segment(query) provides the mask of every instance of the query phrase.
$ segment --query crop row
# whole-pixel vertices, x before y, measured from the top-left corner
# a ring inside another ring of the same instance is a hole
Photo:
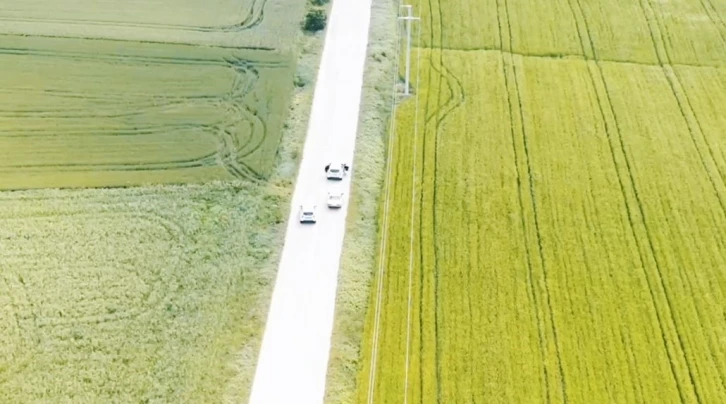
[[[379,333],[374,335],[376,292],[370,301],[358,386],[359,402],[395,402],[407,395],[410,402],[641,402],[664,401],[719,402],[726,400],[726,358],[721,347],[726,328],[720,302],[726,297],[726,143],[721,135],[726,123],[717,107],[726,101],[726,71],[721,68],[724,54],[711,51],[724,30],[710,2],[657,3],[645,1],[629,6],[571,0],[551,3],[490,1],[488,6],[430,2],[422,11],[421,72],[415,81],[419,108],[413,99],[398,107],[391,205],[384,273]],[[678,25],[686,17],[702,24]],[[688,46],[699,37],[700,46]]]
[[[111,54],[112,43],[90,49],[81,47],[84,41],[31,39],[27,45],[13,37],[5,37],[6,44],[0,51],[4,72],[0,82],[0,169],[5,174],[1,188],[27,188],[43,186],[75,186],[126,185],[130,183],[195,181],[219,178],[263,178],[269,174],[278,145],[291,85],[289,63],[284,57],[273,58],[263,55],[257,61],[255,52],[242,53],[219,49],[215,52],[191,47],[169,50],[166,56],[160,44],[154,52],[143,48],[135,52],[133,45]],[[172,51],[185,51],[182,56]]]

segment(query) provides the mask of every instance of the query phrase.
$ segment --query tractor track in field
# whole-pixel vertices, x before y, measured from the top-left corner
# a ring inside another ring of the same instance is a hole
[[[595,92],[598,108],[605,130],[611,158],[618,182],[628,220],[631,235],[636,244],[638,253],[639,267],[643,268],[644,277],[648,285],[648,289],[653,310],[656,316],[664,351],[668,360],[672,379],[678,390],[682,402],[683,396],[670,350],[668,349],[666,333],[658,306],[653,285],[650,284],[650,279],[645,272],[645,264],[647,260],[643,256],[639,238],[636,232],[636,227],[633,210],[628,202],[628,194],[621,173],[621,169],[616,157],[617,152],[614,143],[614,137],[603,104],[607,104],[615,122],[615,130],[623,149],[622,137],[612,101],[606,90],[606,100],[602,100],[597,89],[595,75],[588,64],[588,75]],[[598,69],[600,80],[605,85],[605,79],[596,50],[584,12],[579,0],[575,0],[578,9],[582,16],[582,19],[593,60]],[[570,0],[569,6],[575,23],[580,44],[584,55],[588,54],[585,40],[582,36],[579,25],[580,25],[572,0]],[[637,196],[631,169],[626,159],[626,170],[630,178],[630,185]],[[643,207],[638,206],[641,212]]]
[[[521,179],[522,175],[519,166],[519,160],[515,138],[515,131],[513,123],[514,117],[514,108],[512,104],[509,77],[506,67],[507,63],[504,57],[504,31],[502,27],[502,16],[500,10],[500,4],[498,0],[496,13],[500,45],[502,50],[502,74],[504,78],[505,89],[507,93],[506,97],[510,119],[510,134],[512,150],[514,154],[514,163],[517,183],[518,205],[520,212],[520,222],[524,241],[528,275],[528,291],[534,305],[534,311],[540,351],[542,367],[541,373],[545,390],[546,404],[551,403],[549,390],[550,391],[548,371],[545,362],[546,351],[545,346],[545,338],[542,326],[543,321],[540,317],[540,309],[534,285],[534,273],[531,255],[527,240],[527,233],[524,218],[524,205],[521,187]],[[511,40],[509,46],[511,49]],[[502,7],[506,7],[505,3]]]
[[[579,27],[579,20],[572,1],[576,3],[582,19],[592,57],[605,93],[605,100],[601,100],[600,94],[597,90],[595,75],[588,65],[588,70],[607,137],[611,157],[618,181],[628,219],[631,234],[636,244],[641,268],[648,287],[651,300],[660,331],[663,348],[668,360],[673,381],[678,391],[681,402],[685,402],[684,388],[679,381],[674,363],[674,355],[668,347],[666,332],[664,326],[664,320],[658,307],[655,288],[646,270],[647,258],[643,256],[643,245],[636,231],[636,220],[630,205],[620,167],[617,161],[613,135],[603,104],[607,104],[614,123],[620,149],[626,165],[627,179],[636,201],[636,208],[642,219],[640,223],[644,226],[647,243],[647,247],[654,262],[657,275],[667,303],[668,316],[676,331],[679,347],[688,367],[688,371],[697,400],[701,402],[696,387],[691,369],[683,347],[683,342],[674,318],[672,304],[663,277],[661,266],[655,251],[650,230],[646,220],[645,210],[636,183],[628,154],[626,150],[619,122],[613,104],[604,74],[583,8],[579,0],[570,0],[570,7],[576,27],[583,53],[587,55],[587,47]]]
[[[433,172],[434,170],[432,193],[432,225],[434,260],[434,269],[433,273],[434,279],[434,317],[436,384],[437,402],[442,403],[443,387],[441,342],[441,331],[440,296],[439,290],[440,286],[441,269],[440,262],[440,247],[436,236],[438,224],[437,215],[437,176],[439,175],[438,164],[439,138],[438,128],[435,126],[434,133]],[[441,102],[441,87],[444,80],[442,71],[437,71],[439,74],[436,105],[437,105],[435,114],[439,113],[442,107]],[[438,12],[440,29],[443,25],[441,22],[442,15]],[[442,55],[439,49],[439,65],[442,61]],[[433,40],[431,44],[433,50],[435,46]],[[439,39],[439,45],[441,45],[441,36]]]
[[[692,143],[699,156],[703,168],[712,186],[721,206],[722,211],[726,216],[726,205],[716,183],[717,179],[712,177],[703,153],[696,140],[695,131],[700,134],[707,149],[707,154],[713,163],[714,167],[720,178],[721,185],[726,185],[726,175],[721,171],[714,155],[713,148],[705,134],[701,123],[693,107],[687,92],[680,79],[676,70],[672,67],[672,58],[664,38],[664,31],[667,36],[667,26],[660,21],[658,14],[652,7],[649,0],[640,0],[643,15],[647,22],[657,59],[676,101],[683,119],[687,126]],[[688,118],[689,112],[695,122],[695,127]],[[647,10],[652,13],[653,19],[649,18]],[[663,54],[660,53],[659,42],[662,46]],[[682,97],[680,97],[677,87],[681,89]],[[657,33],[650,21],[654,22]]]
[[[726,23],[723,18],[713,5],[712,0],[699,0],[702,7],[715,28],[718,32],[723,44],[726,45],[726,35],[724,35],[723,28],[726,28]]]
[[[668,348],[666,333],[664,326],[664,321],[661,316],[658,306],[653,285],[645,270],[647,259],[643,256],[640,239],[637,234],[633,210],[629,203],[624,180],[621,176],[621,169],[616,157],[616,147],[614,143],[614,137],[603,104],[607,104],[615,124],[615,131],[619,140],[621,151],[625,159],[630,185],[636,198],[637,205],[643,219],[643,208],[638,196],[631,168],[626,156],[621,131],[614,108],[612,100],[608,92],[604,74],[597,53],[584,10],[579,0],[574,0],[581,15],[589,46],[592,54],[593,62],[597,68],[599,77],[605,89],[605,100],[602,100],[597,88],[595,76],[589,64],[588,72],[597,103],[599,112],[604,126],[611,158],[618,182],[628,220],[631,235],[637,246],[639,266],[643,271],[643,276],[646,281],[651,302],[657,321],[660,333],[660,337],[668,362],[672,379],[678,391],[680,399],[684,400],[682,389],[678,380],[671,352]],[[579,27],[580,23],[572,0],[568,0],[577,31],[578,36],[583,53],[587,57],[588,53],[585,38],[583,38]],[[644,220],[640,222],[645,225]]]
[[[482,243],[481,240],[483,232],[482,225],[483,220],[480,215],[474,214],[476,226],[475,231],[476,248],[473,255],[474,259],[474,263],[472,266],[471,257],[467,271],[467,285],[473,285],[472,270],[478,270],[478,266],[483,261],[480,256]],[[475,318],[472,303],[472,299],[471,294],[466,293],[469,315],[469,352],[476,352],[472,344],[475,339]],[[477,374],[476,358],[472,355],[469,359],[470,363],[470,371],[472,376],[470,379],[470,390],[471,392],[470,403],[475,404],[477,401],[474,396],[476,389],[473,387],[475,379],[473,375]],[[485,206],[484,203],[482,193],[478,186],[474,186],[474,200],[477,207]]]
[[[435,336],[434,359],[436,371],[436,378],[435,382],[437,401],[441,403],[442,391],[442,374],[440,336],[439,301],[439,277],[440,273],[439,256],[439,247],[436,241],[436,180],[438,173],[438,163],[439,133],[442,123],[454,109],[463,103],[463,88],[459,80],[443,65],[443,54],[440,45],[438,62],[441,68],[436,65],[433,52],[429,52],[428,59],[429,67],[438,74],[438,83],[436,107],[432,107],[430,93],[427,93],[423,114],[424,121],[422,137],[422,173],[420,181],[421,192],[418,197],[420,206],[418,227],[419,241],[418,261],[420,266],[419,279],[419,333],[419,357],[424,358],[425,343],[424,338],[424,288],[425,280],[423,268],[425,263],[423,251],[424,242],[424,217],[423,210],[425,195],[426,174],[430,168],[426,163],[429,137],[430,132],[434,134],[433,194],[432,210],[434,210],[432,228],[434,236],[434,279],[434,329]],[[419,397],[423,397],[424,366],[421,362],[419,366]],[[434,7],[431,0],[427,0],[429,8],[428,22],[430,26],[434,26]],[[444,81],[450,93],[446,100],[442,102],[442,88]],[[433,29],[429,33],[430,51],[435,50]],[[459,100],[454,101],[455,96],[452,81],[457,85],[461,96]],[[428,74],[426,88],[430,88],[433,80],[433,74]],[[439,3],[439,26],[443,27],[441,12],[441,8]],[[400,165],[403,159],[398,158],[396,171],[401,171]],[[430,123],[435,119],[434,131],[430,131]],[[443,42],[443,34],[440,30],[439,42]],[[422,49],[422,45],[418,44],[419,53]],[[412,188],[417,185],[412,182]],[[419,158],[414,155],[414,159]]]
[[[431,69],[439,73],[436,107],[429,110],[431,98],[430,92],[427,93],[423,116],[424,118],[422,151],[422,182],[426,178],[427,166],[426,161],[429,132],[429,123],[439,109],[441,84],[442,79],[440,71],[436,70],[433,59],[434,39],[433,29],[434,25],[434,11],[432,0],[427,0],[429,8],[429,44],[430,50],[428,60]],[[433,280],[434,302],[434,344],[435,386],[437,402],[441,403],[440,349],[438,339],[439,324],[438,315],[438,251],[436,245],[435,195],[431,216],[434,248],[434,265]],[[420,279],[424,280],[424,265],[423,252],[424,248],[423,225],[423,208],[420,212],[419,230],[421,273]],[[423,310],[419,321],[421,328],[420,337],[422,351],[424,347],[424,331]],[[423,398],[423,363],[420,367],[421,383],[420,381],[420,397]],[[428,77],[427,88],[431,87],[433,74],[429,72]],[[422,205],[426,188],[422,187],[421,196]],[[433,189],[435,194],[436,180],[434,173],[433,182]],[[421,293],[420,304],[423,308],[423,293]],[[423,292],[423,281],[420,290]]]
[[[419,367],[419,396],[423,401],[424,393],[423,387],[424,383],[424,365],[423,361],[425,349],[425,335],[424,331],[425,327],[424,316],[426,312],[424,310],[424,286],[425,282],[424,269],[424,247],[425,243],[424,230],[424,207],[425,184],[427,169],[426,159],[427,153],[429,113],[431,94],[427,90],[423,113],[424,121],[422,135],[422,167],[420,200],[421,208],[419,212],[419,253],[420,273],[419,278],[420,282],[419,291],[419,324],[420,330],[419,334],[420,352],[421,359]],[[429,43],[433,46],[433,15],[432,0],[427,0],[429,7],[428,17],[430,30],[429,31]],[[436,389],[437,401],[440,402],[440,387],[437,372],[436,383]],[[432,88],[432,75],[430,71],[427,77],[426,89]],[[430,66],[434,66],[433,59],[433,53],[429,51],[428,58],[428,62]],[[437,363],[436,345],[434,348],[435,363]],[[435,312],[438,309],[434,307]],[[432,211],[436,208],[433,206]],[[423,45],[419,43],[418,46]]]
[[[552,307],[551,298],[551,293],[549,287],[547,263],[545,257],[540,224],[539,212],[537,207],[534,176],[532,169],[532,164],[529,149],[529,145],[523,107],[521,91],[518,78],[516,64],[512,59],[512,74],[514,81],[514,88],[517,95],[517,102],[522,128],[522,136],[524,148],[525,164],[527,168],[527,175],[529,186],[529,193],[531,199],[538,254],[541,264],[544,277],[545,295],[545,300],[549,313],[550,321],[556,352],[557,365],[560,378],[561,389],[564,403],[568,403],[567,384],[562,359],[561,347],[558,336],[555,316],[555,312]]]
[[[378,364],[378,355],[379,341],[381,340],[380,331],[382,321],[383,305],[383,298],[386,291],[384,287],[384,281],[388,274],[385,267],[387,261],[389,248],[389,206],[396,193],[396,188],[393,182],[394,174],[400,172],[401,160],[401,148],[398,144],[396,118],[398,103],[397,87],[400,82],[400,65],[401,33],[400,24],[396,24],[395,47],[393,62],[390,104],[391,108],[385,140],[386,146],[386,157],[385,170],[382,193],[383,201],[382,217],[380,227],[381,236],[380,242],[376,248],[378,262],[374,276],[375,290],[373,302],[373,327],[371,339],[371,349],[369,366],[366,402],[370,404],[375,404],[375,393]]]
[[[216,60],[207,58],[191,58],[171,57],[155,56],[95,54],[80,52],[58,52],[29,48],[9,48],[5,47],[0,49],[0,55],[27,56],[42,56],[70,60],[75,62],[82,61],[95,61],[116,62],[120,64],[132,62],[136,64],[148,64],[167,65],[171,64],[188,65],[213,66],[225,67],[229,64],[223,59]]]
[[[66,327],[81,324],[97,324],[121,321],[131,321],[149,312],[161,310],[167,295],[161,273],[142,274],[135,266],[127,262],[117,261],[104,265],[103,270],[108,270],[106,265],[110,265],[123,269],[126,273],[133,274],[141,280],[152,276],[144,281],[150,289],[141,296],[142,307],[135,306],[119,311],[110,312],[106,311],[83,316],[67,317],[58,312],[56,317],[48,317],[49,312],[42,317],[42,302],[38,302],[38,294],[33,292],[21,273],[12,270],[8,273],[16,277],[14,293],[9,293],[13,308],[13,316],[19,330],[23,330],[32,344],[23,347],[21,356],[16,358],[10,367],[0,368],[0,385],[4,384],[30,364],[33,359],[43,353],[38,349],[43,339],[53,338],[42,332],[42,328]],[[22,215],[0,216],[0,222],[13,221],[41,220],[60,217],[85,217],[91,219],[113,219],[124,220],[130,218],[143,221],[150,226],[158,226],[168,234],[170,242],[179,245],[187,245],[192,237],[179,223],[153,211],[128,209],[132,206],[123,202],[127,198],[122,196],[114,200],[113,209],[103,201],[93,204],[85,204],[82,210],[76,209],[64,210],[60,212],[47,208],[41,208],[38,212]],[[21,263],[29,259],[37,259],[37,253],[32,252],[24,254],[9,252],[0,254],[7,260]],[[49,196],[45,197],[17,198],[12,196],[1,201],[3,202],[15,200],[29,201],[64,201],[74,198]],[[23,300],[30,311],[25,319],[26,325],[22,327],[19,315],[18,298]],[[8,282],[7,276],[2,278],[9,291],[13,289]],[[45,269],[34,264],[35,269]],[[92,220],[87,223],[91,225],[96,221]],[[22,297],[18,294],[18,290],[22,292]],[[79,261],[81,268],[84,262]]]
[[[424,286],[425,282],[424,269],[424,247],[425,243],[424,230],[424,201],[427,166],[426,162],[428,133],[429,109],[431,98],[431,93],[427,91],[424,105],[423,116],[424,120],[422,138],[422,170],[419,200],[421,207],[419,211],[419,266],[420,270],[419,279],[420,284],[419,287],[419,344],[421,360],[419,366],[419,396],[423,401],[424,393],[423,387],[425,378],[424,377],[425,340],[424,335],[425,324],[424,319],[425,312],[424,307]],[[429,27],[431,27],[429,34],[429,43],[432,44],[433,40],[433,11],[431,1],[433,0],[428,0],[429,10],[428,17]],[[426,89],[432,88],[432,75],[430,71],[427,77]],[[433,67],[433,53],[429,51],[428,58],[428,64]],[[437,394],[437,398],[440,399],[438,380],[437,381],[436,388]],[[417,52],[422,52],[420,47]],[[421,43],[416,44],[421,47]],[[419,24],[423,24],[422,20]]]
[[[255,181],[261,180],[263,176],[248,164],[244,163],[242,159],[251,155],[260,149],[265,143],[268,137],[268,130],[266,122],[257,114],[252,112],[249,107],[244,101],[250,95],[259,79],[259,72],[254,66],[246,64],[242,61],[227,60],[228,64],[233,65],[238,74],[236,77],[229,95],[231,101],[229,105],[237,114],[247,117],[246,121],[250,127],[250,133],[243,143],[239,143],[239,138],[233,135],[226,129],[221,131],[224,146],[220,152],[221,159],[228,171],[235,177],[243,177]],[[251,74],[253,79],[242,82],[239,78],[247,73]],[[259,139],[255,141],[255,134],[260,133]]]
[[[667,25],[661,21],[657,12],[653,8],[650,0],[640,0],[641,8],[646,19],[658,60],[683,118],[687,126],[691,141],[700,159],[703,168],[712,186],[716,197],[720,204],[722,213],[726,216],[726,204],[717,184],[717,179],[712,176],[703,153],[697,142],[695,132],[699,133],[706,146],[707,154],[720,178],[721,186],[726,186],[726,177],[720,169],[714,154],[713,148],[706,135],[686,90],[682,83],[676,70],[666,66],[672,64],[672,58],[664,37],[668,35]],[[702,402],[701,396],[697,382],[698,378],[694,376],[694,366],[691,361],[687,345],[683,343],[682,337],[674,316],[672,316],[674,324],[687,366],[690,379],[698,402]],[[703,316],[698,305],[695,306],[698,322],[702,329],[706,328],[703,324]],[[706,338],[713,358],[718,357],[714,354],[720,349],[713,346],[711,338]],[[726,381],[723,374],[719,373],[719,378],[722,386],[726,386]],[[657,36],[647,12],[648,10],[652,13],[654,25],[657,30]],[[664,281],[663,287],[671,307],[670,295],[667,291]],[[663,49],[663,56],[659,52],[657,38]],[[687,112],[689,112],[695,122],[695,129],[689,118]],[[677,88],[679,88],[683,99],[679,96],[679,92]],[[680,270],[679,275],[684,278]],[[689,279],[686,274],[685,278]]]
[[[443,47],[443,14],[440,2],[436,2],[438,10],[434,10],[432,0],[428,0],[430,29],[429,36],[430,48],[432,52],[436,48],[433,30],[434,24],[433,13],[437,11],[439,28],[438,47],[438,61],[439,69],[433,61],[433,55],[429,55],[430,68],[439,75],[437,93],[436,108],[429,113],[428,95],[424,113],[424,139],[427,139],[428,125],[432,119],[436,118],[434,127],[433,178],[432,203],[432,225],[434,260],[434,316],[435,338],[436,390],[437,402],[442,402],[443,388],[442,366],[441,328],[440,299],[439,295],[441,271],[440,257],[441,253],[439,244],[436,236],[439,225],[437,217],[437,180],[439,176],[439,168],[438,155],[440,147],[440,130],[443,122],[453,110],[459,107],[463,102],[463,88],[460,82],[444,64]],[[450,96],[442,104],[442,85],[445,81]],[[426,146],[424,143],[424,160],[421,165],[426,168]],[[454,87],[458,88],[461,95],[456,101]],[[431,75],[429,73],[429,87]]]
[[[553,60],[591,60],[590,58],[578,53],[569,53],[559,52],[555,53],[543,52],[526,52],[510,50],[506,50],[502,47],[490,46],[484,46],[480,47],[446,47],[441,49],[448,51],[465,53],[468,52],[500,52],[509,53],[515,56]],[[711,63],[691,62],[682,61],[670,65],[676,67],[704,68],[721,70],[726,70],[726,62],[716,63]],[[661,67],[660,63],[626,59],[600,58],[599,61],[615,64],[644,66],[649,67]]]
[[[231,93],[232,99],[239,101],[231,103],[232,107],[239,113],[246,116],[252,128],[251,133],[246,142],[240,145],[237,150],[237,154],[239,159],[246,157],[254,153],[262,147],[267,139],[268,133],[267,123],[256,113],[252,111],[244,101],[255,87],[259,78],[259,72],[254,66],[242,64],[241,67],[237,67],[238,73],[242,74],[248,72],[252,74],[253,79],[247,82],[247,85],[242,86],[237,82]],[[258,140],[254,142],[255,135],[257,132],[261,133]],[[248,148],[249,144],[253,146]],[[259,131],[254,129],[259,128]]]
[[[687,93],[679,78],[675,69],[670,69],[666,66],[672,59],[663,34],[667,35],[667,28],[660,20],[657,12],[653,9],[650,0],[641,0],[640,4],[643,15],[647,22],[652,42],[661,68],[684,121],[688,129],[690,139],[698,155],[703,169],[712,186],[716,197],[721,207],[722,212],[726,216],[726,206],[714,178],[712,176],[703,153],[698,145],[695,133],[697,129],[707,147],[707,153],[720,177],[722,185],[726,185],[726,181],[716,162],[712,148],[703,131],[702,126],[691,103]],[[660,274],[661,281],[665,294],[679,343],[686,365],[695,396],[698,403],[703,402],[701,396],[699,387],[690,355],[673,312],[672,294],[663,278],[662,274]],[[703,329],[701,311],[696,307],[697,320]],[[689,119],[687,112],[692,116],[696,123],[695,128]],[[680,96],[677,87],[681,88],[682,96]],[[720,374],[722,386],[725,382]],[[713,351],[713,347],[709,345],[709,350]],[[660,48],[659,43],[662,47],[662,54]]]
[[[439,76],[437,94],[437,107],[434,113],[436,117],[434,129],[434,139],[433,166],[434,172],[433,179],[432,202],[433,214],[432,223],[434,255],[434,291],[436,350],[437,400],[442,403],[443,389],[440,385],[443,381],[442,349],[440,340],[442,336],[441,332],[442,314],[443,309],[440,304],[440,279],[442,275],[441,254],[441,248],[437,234],[439,234],[437,230],[440,226],[437,213],[438,197],[438,180],[440,176],[439,169],[440,132],[443,123],[453,111],[463,104],[465,97],[460,79],[454,75],[444,62],[444,18],[441,3],[437,1],[439,31],[438,46],[438,65],[440,69],[432,62],[431,67]],[[442,85],[445,81],[450,96],[442,104]],[[431,48],[435,49],[432,23],[431,30]]]
[[[139,23],[108,20],[101,20],[97,19],[91,20],[67,19],[59,18],[31,18],[33,17],[20,18],[0,17],[0,21],[9,22],[32,23],[38,23],[89,26],[98,26],[106,28],[111,27],[142,28],[172,30],[180,31],[206,33],[213,33],[217,32],[226,33],[239,33],[254,28],[259,25],[264,21],[264,9],[268,0],[252,0],[245,15],[238,24],[217,26],[199,26],[179,24]]]
[[[0,172],[21,169],[31,170],[50,169],[60,172],[99,170],[112,171],[145,171],[208,167],[222,165],[232,177],[254,181],[260,180],[265,176],[244,159],[258,152],[269,140],[267,123],[247,105],[250,97],[260,78],[258,67],[276,68],[285,66],[282,62],[255,62],[232,56],[214,60],[193,59],[193,63],[232,68],[235,73],[230,92],[225,95],[206,94],[164,98],[160,101],[147,101],[130,112],[120,113],[110,105],[108,110],[89,114],[81,108],[67,109],[57,108],[53,109],[9,110],[0,111],[0,118],[52,119],[70,122],[75,119],[90,118],[123,119],[137,117],[155,111],[162,112],[166,109],[187,104],[191,101],[200,101],[211,107],[224,108],[234,119],[222,119],[212,124],[165,124],[149,127],[123,128],[124,123],[119,120],[119,128],[113,129],[73,127],[59,128],[53,131],[41,129],[19,129],[12,132],[0,132],[0,136],[7,138],[22,138],[30,136],[65,136],[69,135],[110,136],[151,136],[171,131],[200,130],[213,137],[218,145],[217,151],[193,158],[144,163],[128,162],[103,164],[89,163],[65,164],[17,164],[0,167]],[[190,59],[107,55],[106,60],[112,62],[161,63],[186,64]],[[25,49],[22,54],[95,60],[104,59],[103,55],[92,55],[80,53],[58,53]],[[34,93],[44,95],[48,94],[91,101],[105,99],[100,96],[88,97],[84,94],[60,90],[42,90],[34,89]],[[128,99],[121,96],[111,97],[111,101],[128,103]],[[4,89],[5,93],[15,93],[19,89]],[[239,138],[244,133],[244,139]]]
[[[560,390],[562,394],[563,402],[568,403],[567,386],[562,361],[559,341],[550,296],[546,264],[544,255],[534,188],[532,169],[529,152],[524,114],[516,67],[512,54],[513,48],[513,38],[508,1],[502,0],[501,7],[504,11],[503,16],[497,7],[498,26],[501,45],[504,50],[504,26],[506,24],[509,61],[512,71],[513,84],[509,82],[509,76],[507,72],[507,61],[502,53],[502,66],[507,94],[507,101],[510,114],[510,119],[514,120],[516,115],[515,110],[518,111],[522,134],[522,140],[524,148],[524,158],[523,162],[517,150],[517,144],[514,126],[510,125],[517,177],[517,188],[523,235],[525,239],[529,285],[529,292],[535,307],[535,318],[537,322],[538,334],[543,365],[542,370],[545,390],[546,402],[551,402],[550,394],[549,373],[544,359],[546,355],[546,332],[541,328],[541,324],[548,322],[552,331],[556,352],[556,360],[560,381]],[[533,253],[527,240],[527,227],[524,219],[525,206],[522,189],[522,179],[525,174],[520,171],[520,161],[526,164],[527,170],[526,174],[529,185],[529,195],[531,199],[537,248],[537,255],[541,263],[545,293],[545,305],[550,314],[549,321],[539,315],[541,309],[534,282],[534,264],[532,258]],[[517,96],[516,106],[511,98],[512,89]],[[506,19],[506,23],[502,23],[502,16]]]
[[[15,129],[11,131],[4,130],[0,130],[0,135],[4,138],[29,138],[34,137],[41,138],[50,138],[68,136],[114,137],[121,136],[128,137],[153,135],[178,131],[199,129],[208,130],[223,123],[222,121],[211,124],[175,124],[148,126],[143,128],[127,129],[102,129],[90,127],[82,128],[65,129],[57,128],[50,132],[46,129],[31,129],[27,128]],[[50,118],[62,120],[63,116]],[[6,116],[0,116],[0,118],[13,118]]]

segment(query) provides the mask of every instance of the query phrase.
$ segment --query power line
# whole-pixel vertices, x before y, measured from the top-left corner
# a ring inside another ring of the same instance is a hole
[[[371,362],[369,372],[368,399],[368,404],[374,404],[373,396],[375,387],[376,365],[379,334],[381,303],[383,292],[383,283],[384,269],[386,254],[386,245],[388,234],[388,223],[392,172],[393,149],[395,136],[395,119],[397,108],[397,92],[396,90],[399,77],[398,73],[400,65],[400,38],[399,27],[397,23],[396,34],[396,38],[395,68],[393,72],[393,76],[391,100],[391,115],[389,128],[388,153],[386,164],[386,176],[384,180],[385,188],[384,208],[383,210],[381,243],[379,247],[379,263],[377,271],[376,299],[375,304],[374,326],[372,340],[372,345]]]

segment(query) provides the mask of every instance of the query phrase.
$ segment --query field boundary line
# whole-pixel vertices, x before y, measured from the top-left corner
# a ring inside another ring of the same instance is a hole
[[[408,296],[406,342],[404,387],[404,404],[408,403],[408,386],[409,382],[411,325],[413,276],[414,244],[415,232],[414,230],[416,206],[415,202],[416,188],[416,178],[418,143],[418,130],[419,124],[418,120],[419,106],[420,70],[420,65],[421,47],[417,48],[415,102],[413,141],[414,143],[413,152],[412,184],[411,197],[411,219],[408,279]],[[417,43],[420,44],[421,32],[421,21],[417,26]],[[422,0],[419,0],[419,10],[421,7]]]
[[[421,191],[419,194],[419,203],[421,207],[419,211],[418,235],[420,247],[425,244],[424,229],[424,191],[426,183],[427,164],[428,136],[428,127],[429,123],[433,118],[433,114],[429,116],[429,107],[432,102],[432,98],[428,91],[425,100],[423,103],[423,129],[422,138]],[[426,299],[425,296],[426,289],[425,287],[427,278],[423,269],[425,260],[423,246],[419,250],[418,259],[421,270],[419,273],[419,294],[418,303],[420,311],[418,326],[420,330],[419,337],[419,352],[421,356],[418,378],[422,381],[419,384],[419,396],[423,398],[424,392],[424,369],[426,365],[423,353],[425,350],[425,334],[424,329],[426,314],[424,308]],[[433,62],[433,52],[431,46],[433,42],[433,30],[430,28],[434,26],[433,19],[432,6],[430,0],[428,2],[427,15],[424,15],[424,7],[423,0],[421,0],[419,10],[421,17],[420,27],[427,23],[430,29],[427,35],[423,34],[423,36],[428,36],[429,44],[425,47],[420,38],[416,48],[424,48],[430,51],[425,57],[429,70],[426,76],[426,83],[425,88],[429,89],[433,88],[433,76],[432,71],[436,71]],[[426,41],[425,37],[422,41]],[[438,384],[436,387],[438,391]]]
[[[388,149],[386,162],[387,168],[384,180],[385,188],[381,228],[382,235],[379,247],[379,262],[376,275],[377,279],[375,301],[374,305],[375,309],[371,356],[367,403],[374,404],[373,396],[375,388],[376,367],[379,335],[380,331],[380,324],[381,306],[383,294],[383,276],[385,272],[386,250],[388,231],[389,205],[390,205],[393,151],[395,143],[394,141],[396,132],[395,120],[397,108],[397,86],[399,79],[400,57],[400,25],[397,20],[396,35],[395,67],[393,74],[391,100],[391,111],[389,127]],[[402,1],[399,2],[399,10]]]

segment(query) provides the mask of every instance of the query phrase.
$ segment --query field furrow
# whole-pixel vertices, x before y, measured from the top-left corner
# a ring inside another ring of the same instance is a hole
[[[726,139],[722,135],[722,129],[726,123],[726,116],[722,113],[720,105],[724,100],[724,94],[726,94],[726,70],[712,68],[698,69],[678,67],[676,69],[683,89],[688,95],[694,115],[698,116],[700,128],[704,142],[717,168],[718,180],[721,184],[726,184]]]
[[[3,241],[0,265],[0,402],[36,401],[53,402],[136,401],[140,400],[203,401],[224,396],[235,373],[229,366],[239,360],[237,349],[249,350],[258,344],[254,337],[263,325],[264,316],[254,311],[268,299],[260,285],[270,283],[271,277],[258,269],[271,253],[263,241],[268,228],[280,219],[273,196],[261,194],[259,186],[241,186],[232,194],[223,187],[198,186],[139,189],[0,193],[0,237]],[[240,376],[251,379],[253,368],[242,366]],[[239,215],[240,206],[258,213]]]
[[[247,399],[251,385],[283,234],[283,217],[289,200],[313,88],[308,72],[316,71],[323,35],[300,35],[301,22],[308,6],[305,1],[277,0],[0,0],[0,403],[239,402]]]
[[[667,97],[645,101],[647,94],[671,92],[665,78],[658,71],[646,70],[634,75],[632,70],[626,75],[617,67],[605,65],[604,69],[607,82],[615,94],[613,101],[616,112],[620,118],[626,152],[632,164],[635,186],[643,206],[643,218],[650,233],[653,252],[658,268],[658,277],[667,300],[678,342],[688,373],[688,384],[704,403],[723,397],[724,389],[711,389],[723,376],[723,369],[718,370],[723,354],[712,350],[722,337],[724,319],[722,310],[716,309],[723,290],[714,287],[714,280],[723,279],[724,253],[717,246],[724,245],[726,217],[696,148],[691,141],[685,120],[676,121],[664,117],[680,116],[677,104]],[[628,101],[624,100],[625,89],[637,85],[641,91],[629,94]],[[632,102],[638,103],[642,112],[636,115],[627,106]],[[657,161],[669,161],[658,165]]]
[[[64,171],[115,172],[106,185],[122,185],[157,182],[164,177],[171,182],[181,182],[240,177],[263,178],[269,174],[278,145],[281,125],[288,104],[284,96],[291,87],[289,80],[284,80],[291,64],[282,56],[272,57],[259,53],[177,46],[159,47],[154,55],[149,47],[112,50],[113,43],[95,42],[86,47],[89,42],[28,39],[3,37],[5,49],[28,49],[19,53],[0,53],[4,71],[0,81],[0,168],[5,174],[0,188],[31,188],[50,185],[71,186],[98,185],[95,181],[77,182],[78,177],[64,176]],[[203,169],[190,178],[189,169]],[[44,169],[47,180],[37,182]],[[180,176],[176,172],[179,168],[188,172]],[[156,170],[166,173],[148,175]],[[25,178],[31,171],[34,179]]]
[[[293,50],[294,46],[297,24],[305,9],[305,3],[286,0],[214,0],[210,1],[192,0],[166,0],[114,2],[106,2],[101,5],[95,0],[62,0],[50,2],[43,0],[32,0],[20,3],[7,0],[0,0],[0,20],[3,33],[37,36],[76,38],[103,38],[121,41],[133,41],[167,43],[202,43],[206,45],[221,45],[233,47],[262,47],[268,49],[280,49]]]

